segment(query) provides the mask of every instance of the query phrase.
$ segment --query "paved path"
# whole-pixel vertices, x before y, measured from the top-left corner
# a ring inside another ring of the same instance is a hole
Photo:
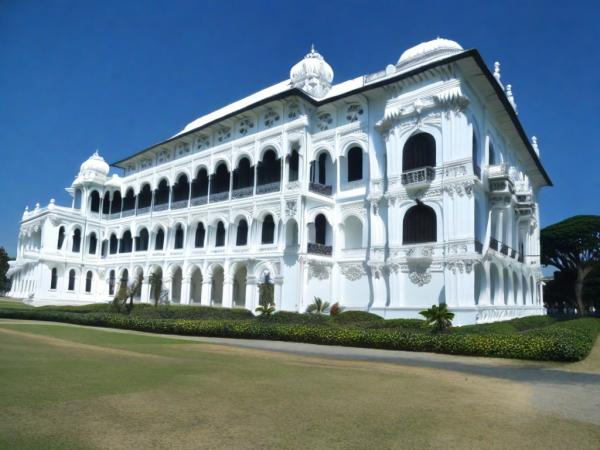
[[[600,373],[592,371],[584,372],[574,370],[573,364],[565,363],[541,362],[437,354],[321,345],[274,341],[166,335],[162,337],[267,351],[331,359],[353,360],[385,363],[459,372],[463,374],[496,378],[527,384],[534,391],[533,402],[535,407],[569,418],[585,421],[600,425]],[[61,323],[0,319],[0,323],[28,323],[53,324],[59,326],[81,326]],[[110,332],[144,334],[156,336],[156,334],[106,328],[84,327]]]

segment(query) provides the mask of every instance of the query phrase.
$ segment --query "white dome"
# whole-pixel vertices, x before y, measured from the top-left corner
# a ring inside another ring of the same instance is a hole
[[[81,164],[80,169],[80,175],[92,172],[100,175],[107,176],[109,171],[109,166],[101,156],[100,156],[97,151],[87,160]]]
[[[404,51],[400,57],[397,64],[398,67],[403,67],[420,65],[455,54],[459,53],[464,50],[457,42],[439,37],[433,40],[421,43]]]
[[[316,97],[323,97],[329,90],[334,76],[333,69],[315,49],[311,46],[311,51],[299,62],[290,69],[290,77],[292,85],[303,90],[309,94]]]

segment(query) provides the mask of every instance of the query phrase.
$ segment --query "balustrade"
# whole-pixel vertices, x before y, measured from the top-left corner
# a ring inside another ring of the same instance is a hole
[[[309,190],[312,192],[323,195],[330,196],[332,195],[332,186],[328,185],[324,185],[319,183],[314,182],[310,182],[309,185]]]
[[[261,185],[257,185],[256,189],[256,193],[259,194],[264,194],[268,193],[277,192],[280,190],[280,182],[278,181]]]
[[[417,184],[430,183],[434,180],[435,176],[435,171],[432,167],[428,166],[402,173],[401,177],[401,181],[403,185],[412,185]]]
[[[332,254],[332,246],[315,243],[308,243],[307,248],[307,252],[311,254],[321,255],[326,256],[331,256]]]

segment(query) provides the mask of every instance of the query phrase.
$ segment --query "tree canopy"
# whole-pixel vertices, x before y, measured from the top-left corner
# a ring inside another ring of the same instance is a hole
[[[565,292],[565,300],[574,299],[579,312],[583,314],[585,310],[584,297],[584,291],[587,283],[591,281],[590,274],[594,273],[600,265],[600,216],[583,215],[575,216],[542,229],[541,234],[541,264],[554,266],[561,272],[557,277],[565,287],[571,285],[573,295],[568,297]]]
[[[6,275],[9,268],[9,263],[8,263],[10,259],[4,247],[0,247],[0,293],[8,291],[10,287],[10,282]]]

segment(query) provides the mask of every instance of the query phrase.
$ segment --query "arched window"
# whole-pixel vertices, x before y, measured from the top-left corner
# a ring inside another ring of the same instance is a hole
[[[113,234],[115,233],[111,234],[109,242],[109,250],[110,254],[116,254],[118,250],[118,240],[115,234]]]
[[[133,243],[132,235],[130,230],[126,230],[123,234],[123,235],[121,239],[119,253],[129,253],[132,251]]]
[[[151,206],[152,198],[152,191],[150,185],[146,183],[142,187],[138,196],[138,208],[140,209],[144,208],[148,208]]]
[[[93,190],[90,196],[90,211],[98,213],[100,210],[100,196],[98,192],[99,191]]]
[[[205,234],[205,230],[204,226],[202,222],[199,222],[197,228],[196,227],[195,240],[195,247],[198,248],[203,248],[204,246]]]
[[[149,242],[149,234],[146,228],[142,228],[139,233],[139,235],[136,239],[136,251],[146,251],[148,250]]]
[[[93,276],[92,271],[88,271],[86,275],[85,290],[86,293],[90,293],[92,289],[92,282]]]
[[[76,253],[80,252],[81,246],[81,230],[78,228],[76,228],[73,233],[72,252]]]
[[[275,226],[274,221],[272,215],[267,215],[264,219],[262,226],[261,241],[262,244],[270,244],[274,242],[274,234]]]
[[[244,157],[239,161],[238,166],[234,171],[233,185],[233,189],[240,189],[250,187],[252,187],[254,183],[253,177],[254,173],[253,169],[248,158]]]
[[[68,289],[70,291],[74,291],[75,289],[76,273],[74,269],[69,270]]]
[[[481,174],[479,163],[479,146],[476,131],[474,127],[473,126],[472,143],[472,162],[474,174],[480,177],[480,172]]]
[[[327,235],[326,237],[327,227],[327,220],[323,214],[318,214],[315,218],[315,243],[317,244],[326,245]]]
[[[74,198],[74,208],[77,209],[81,209],[82,197],[82,192],[80,189],[76,189],[75,191]]]
[[[170,191],[168,182],[166,179],[162,179],[159,183],[158,187],[155,191],[154,198],[154,205],[161,205],[168,204],[169,200]]]
[[[490,138],[489,142],[488,151],[488,164],[491,165],[495,165],[499,163],[493,144]]]
[[[124,269],[121,275],[120,282],[120,287],[123,286],[127,287],[128,285],[128,270],[126,269]]]
[[[160,228],[157,232],[155,239],[155,250],[163,250],[164,246],[164,232],[162,228]]]
[[[174,247],[176,249],[182,249],[184,244],[184,232],[183,228],[181,224],[177,224],[175,232]]]
[[[182,202],[188,200],[189,194],[189,183],[187,175],[181,174],[178,178],[176,182],[173,187],[173,195],[172,193],[173,202]]]
[[[326,183],[326,170],[327,154],[323,152],[324,153],[321,153],[318,159],[318,180],[319,184],[325,185]]]
[[[65,237],[65,230],[64,226],[60,226],[58,234],[57,249],[61,249],[63,245]]]
[[[225,242],[225,229],[223,221],[219,221],[217,225],[216,233],[215,244],[216,247],[220,247],[224,246]]]
[[[289,156],[288,165],[289,163],[289,182],[297,181],[299,177],[299,155],[298,151],[295,147]]]
[[[110,195],[109,193],[105,193],[104,195],[102,207],[102,213],[106,215],[108,215],[110,212]]]
[[[347,160],[348,165],[347,172],[348,183],[349,182],[360,180],[363,178],[363,153],[361,147],[353,147],[348,151]]]
[[[425,167],[436,167],[436,146],[434,137],[427,133],[418,133],[409,138],[403,148],[403,160],[402,167],[403,173]]]
[[[279,182],[281,177],[281,170],[280,159],[277,158],[277,153],[273,150],[268,150],[263,154],[262,161],[258,164],[258,168],[257,172],[258,176],[258,181],[257,185],[263,185],[272,183]]]
[[[357,249],[363,247],[363,226],[361,220],[354,216],[350,216],[345,220],[344,225],[345,249]]]
[[[407,210],[403,222],[403,243],[406,244],[433,242],[437,241],[437,230],[436,213],[432,208],[420,203]]]
[[[111,214],[120,214],[122,207],[122,199],[120,191],[115,191],[113,195],[112,201],[111,204]]]
[[[130,211],[135,209],[136,197],[134,193],[134,189],[133,188],[129,188],[126,192],[126,194],[123,200],[123,211]]]
[[[96,253],[97,247],[97,238],[95,233],[91,233],[89,239],[89,248],[88,250],[89,254],[93,255]]]
[[[247,223],[245,219],[241,219],[237,227],[236,246],[243,246],[247,245],[248,231],[248,227]]]
[[[206,168],[201,168],[198,172],[195,178],[192,183],[192,198],[204,197],[208,195],[208,174]]]
[[[57,270],[56,268],[52,268],[51,273],[51,278],[50,289],[55,290],[57,287],[58,276],[57,275]]]
[[[218,166],[215,172],[212,176],[211,183],[211,193],[214,194],[221,193],[229,191],[230,175],[229,171],[225,162],[221,162]]]
[[[114,295],[115,291],[115,271],[113,270],[111,270],[109,274],[109,295]]]

